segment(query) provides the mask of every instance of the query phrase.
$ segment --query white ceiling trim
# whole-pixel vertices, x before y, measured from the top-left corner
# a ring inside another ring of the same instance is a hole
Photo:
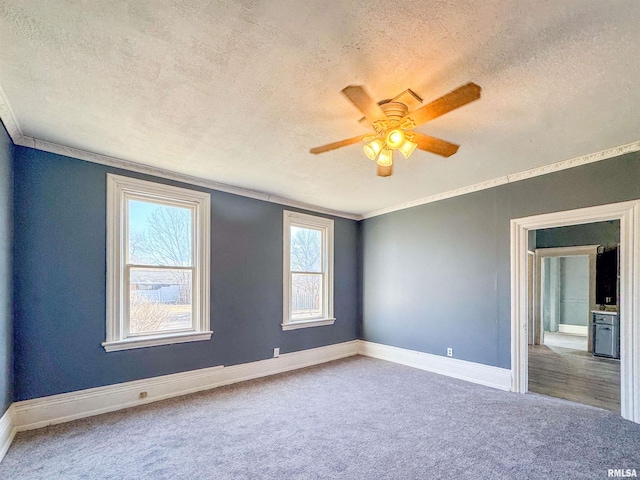
[[[329,209],[261,192],[225,184],[146,165],[110,156],[95,153],[84,150],[37,139],[23,134],[15,118],[4,93],[0,86],[0,117],[14,144],[62,155],[90,162],[141,173],[224,192],[286,206],[353,220],[361,220],[360,215]]]
[[[12,111],[1,86],[0,87],[0,119],[4,125],[9,135],[15,144],[22,144],[23,138],[24,136]]]
[[[583,165],[600,161],[633,152],[640,151],[640,141],[593,153],[524,171],[507,175],[483,182],[457,189],[425,197],[408,202],[363,214],[360,218],[363,219],[370,218],[388,213],[442,200],[495,187],[501,185],[535,177]]]
[[[28,143],[22,145],[31,147],[36,149],[113,167],[145,174],[224,192],[273,203],[353,220],[360,220],[359,215],[338,211],[272,195],[266,193],[229,185],[167,170],[113,157],[95,153],[54,143],[23,136],[22,138]]]
[[[478,191],[583,165],[600,161],[640,150],[640,141],[581,156],[547,165],[503,176],[483,182],[444,192],[359,215],[330,209],[249,189],[233,186],[135,162],[41,140],[27,136],[23,134],[1,87],[0,88],[0,118],[15,144],[117,168],[123,169],[233,194],[291,207],[353,220],[361,220]]]

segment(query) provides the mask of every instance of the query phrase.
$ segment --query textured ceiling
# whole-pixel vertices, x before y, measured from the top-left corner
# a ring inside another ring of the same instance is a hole
[[[640,4],[637,0],[471,1],[220,1],[70,1],[0,0],[0,85],[23,135],[333,209],[359,214],[640,140]],[[410,87],[428,102],[471,80],[483,87],[482,99],[428,123],[416,130],[462,145],[458,153],[447,160],[419,150],[408,160],[397,159],[391,179],[376,178],[374,164],[364,156],[359,144],[314,157],[308,148],[368,132],[358,121],[361,115],[339,92],[348,84],[364,84],[376,100],[392,97]]]

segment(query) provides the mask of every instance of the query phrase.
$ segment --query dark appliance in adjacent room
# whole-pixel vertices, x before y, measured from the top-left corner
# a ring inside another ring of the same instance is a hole
[[[596,303],[600,305],[617,305],[618,293],[618,246],[599,246],[597,251],[596,266]]]

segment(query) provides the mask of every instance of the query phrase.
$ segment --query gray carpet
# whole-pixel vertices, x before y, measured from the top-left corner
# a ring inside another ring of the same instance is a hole
[[[42,429],[18,434],[0,467],[0,479],[13,479],[287,479],[605,479],[609,468],[635,468],[640,475],[640,427],[611,412],[534,394],[522,395],[509,393],[366,357],[354,357],[328,364]]]

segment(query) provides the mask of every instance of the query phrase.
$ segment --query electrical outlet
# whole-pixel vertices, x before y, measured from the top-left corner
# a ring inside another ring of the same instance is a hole
[[[453,348],[447,348],[447,356],[449,357],[453,357]]]
[[[276,347],[273,352],[273,357],[275,358],[279,357],[280,353],[280,348]]]
[[[142,399],[146,398],[148,394],[146,393],[148,392],[144,391],[139,393],[139,398]]]

